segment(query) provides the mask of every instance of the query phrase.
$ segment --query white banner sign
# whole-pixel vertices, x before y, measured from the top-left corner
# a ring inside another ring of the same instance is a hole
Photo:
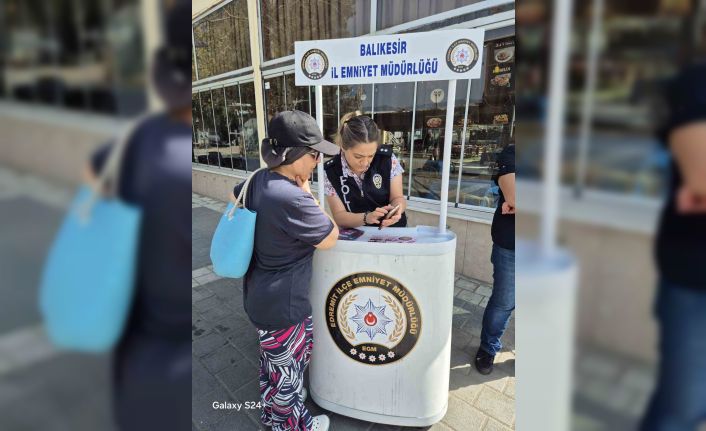
[[[336,85],[441,80],[479,78],[481,74],[484,34],[484,29],[461,29],[418,33],[376,36],[341,39],[295,42],[295,82],[297,86],[314,85]]]

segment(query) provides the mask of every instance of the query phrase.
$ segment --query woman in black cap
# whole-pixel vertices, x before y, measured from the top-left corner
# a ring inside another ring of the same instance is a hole
[[[406,205],[402,183],[402,168],[389,145],[379,145],[379,129],[372,119],[357,111],[345,114],[341,121],[336,140],[342,151],[325,164],[325,194],[333,216],[339,226],[349,228],[362,226],[397,227],[404,227],[408,224],[405,213]],[[388,220],[384,217],[396,206],[400,206]]]
[[[329,418],[324,415],[312,417],[305,406],[306,393],[303,387],[303,377],[310,358],[313,342],[312,311],[308,295],[312,272],[312,260],[315,249],[326,249],[334,246],[338,237],[338,227],[320,207],[311,192],[308,180],[320,159],[321,154],[332,155],[339,151],[335,145],[323,139],[314,118],[302,111],[285,111],[274,116],[268,125],[269,138],[262,142],[261,153],[268,167],[255,172],[247,190],[246,200],[249,209],[257,212],[253,258],[243,283],[245,312],[258,330],[261,349],[260,366],[261,422],[275,431],[328,430]],[[231,200],[235,200],[244,185],[235,186]]]

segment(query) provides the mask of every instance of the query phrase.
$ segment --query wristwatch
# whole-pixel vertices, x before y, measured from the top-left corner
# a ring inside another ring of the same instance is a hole
[[[365,226],[370,226],[372,225],[367,222],[367,215],[371,212],[369,211],[365,211],[363,221]]]

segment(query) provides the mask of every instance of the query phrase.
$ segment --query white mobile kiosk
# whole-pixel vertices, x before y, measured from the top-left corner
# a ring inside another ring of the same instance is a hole
[[[437,80],[449,80],[447,99],[439,227],[384,229],[362,227],[363,236],[351,241],[339,241],[335,248],[315,253],[311,296],[314,324],[314,347],[310,369],[310,394],[317,404],[335,413],[378,423],[405,426],[428,426],[442,419],[448,407],[448,399],[456,237],[446,226],[453,115],[457,79],[480,78],[484,32],[481,28],[420,33],[300,42],[295,43],[295,85],[314,85],[319,128],[323,129],[321,86]],[[318,168],[320,199],[323,205],[323,163]]]

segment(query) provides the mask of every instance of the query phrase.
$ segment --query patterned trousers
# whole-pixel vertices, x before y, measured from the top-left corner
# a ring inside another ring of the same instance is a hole
[[[309,363],[313,344],[313,333],[312,316],[300,323],[285,329],[270,331],[258,330],[261,350],[259,378],[262,409],[261,420],[264,425],[272,427],[272,431],[309,431],[312,426],[312,418],[304,404],[301,394],[303,387],[304,372]]]

